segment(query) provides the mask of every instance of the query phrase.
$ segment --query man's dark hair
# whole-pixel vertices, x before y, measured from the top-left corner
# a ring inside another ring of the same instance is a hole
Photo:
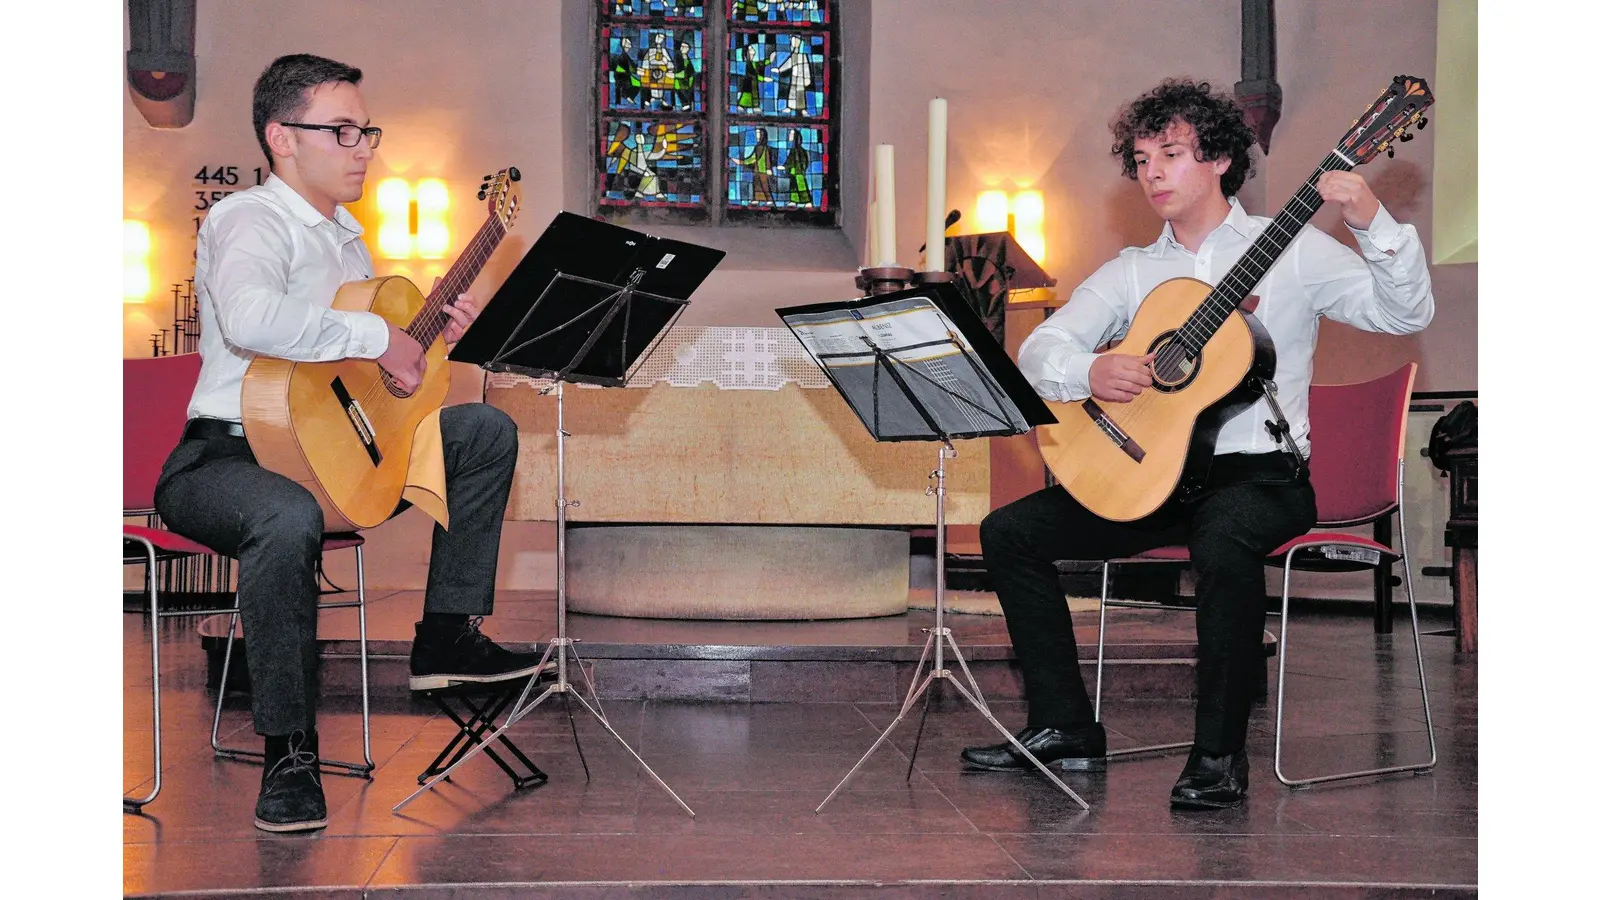
[[[1232,160],[1230,167],[1222,176],[1220,187],[1224,196],[1233,197],[1252,172],[1250,148],[1257,139],[1238,105],[1226,94],[1212,93],[1210,84],[1189,79],[1166,79],[1162,84],[1123,107],[1111,127],[1115,141],[1111,153],[1121,158],[1123,175],[1131,179],[1138,178],[1133,149],[1135,139],[1158,137],[1177,119],[1186,122],[1194,128],[1198,160],[1208,162],[1227,156]]]
[[[255,134],[271,169],[274,159],[264,134],[269,122],[298,121],[309,102],[308,92],[320,84],[342,82],[358,85],[363,77],[360,69],[330,59],[308,54],[296,54],[278,57],[260,75],[254,86],[252,110]]]

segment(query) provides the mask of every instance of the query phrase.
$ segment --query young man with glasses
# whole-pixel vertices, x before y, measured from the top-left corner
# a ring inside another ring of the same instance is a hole
[[[273,174],[262,185],[231,195],[211,209],[197,236],[195,287],[199,298],[201,369],[183,439],[166,462],[156,490],[156,508],[168,528],[239,560],[239,603],[245,631],[255,729],[265,740],[265,762],[254,824],[271,832],[309,831],[327,825],[326,805],[318,773],[318,739],[315,725],[317,582],[324,516],[313,496],[299,484],[258,466],[240,425],[242,381],[253,358],[262,355],[298,361],[373,360],[408,392],[420,384],[427,364],[423,346],[375,313],[330,309],[340,285],[375,275],[360,225],[341,204],[358,201],[381,130],[372,126],[359,89],[361,70],[314,55],[290,55],[275,60],[255,82],[253,128]],[[517,454],[517,427],[503,411],[477,403],[446,407],[440,414],[450,530],[435,526],[426,598],[411,654],[412,690],[523,678],[535,670],[538,655],[502,649],[477,629],[481,617],[491,612],[501,527]],[[453,344],[478,313],[469,293],[443,308],[452,320],[442,337]]]

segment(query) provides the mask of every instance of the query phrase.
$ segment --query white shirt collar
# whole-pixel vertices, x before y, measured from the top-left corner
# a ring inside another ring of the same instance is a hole
[[[1223,222],[1219,224],[1218,229],[1226,227],[1243,237],[1252,237],[1259,229],[1242,206],[1236,196],[1227,198],[1230,208]],[[1170,221],[1164,223],[1162,232],[1152,247],[1158,250],[1168,247],[1183,248],[1175,239]]]
[[[285,205],[294,218],[308,227],[315,227],[329,220],[323,215],[292,187],[276,175],[272,173],[262,185]],[[353,237],[359,237],[364,230],[358,221],[341,205],[336,205],[333,221]]]

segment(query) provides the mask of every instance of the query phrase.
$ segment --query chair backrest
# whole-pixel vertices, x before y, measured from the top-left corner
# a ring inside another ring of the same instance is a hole
[[[155,485],[163,462],[180,440],[187,415],[187,409],[196,385],[200,368],[200,354],[193,353],[162,357],[124,359],[123,441],[124,471],[123,475],[124,511],[153,510]]]
[[[1310,439],[1312,444],[1311,479],[1316,495],[1319,527],[1357,524],[1373,520],[1398,508],[1400,487],[1397,466],[1403,455],[1408,410],[1417,367],[1416,363],[1408,363],[1390,374],[1365,382],[1346,384],[1312,384],[1309,394]]]

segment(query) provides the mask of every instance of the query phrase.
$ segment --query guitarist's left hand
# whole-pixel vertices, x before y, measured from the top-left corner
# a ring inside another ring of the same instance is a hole
[[[1316,187],[1323,200],[1340,206],[1344,220],[1351,228],[1364,231],[1370,227],[1379,209],[1379,202],[1362,176],[1353,172],[1330,171],[1323,174],[1316,183]]]
[[[442,310],[451,320],[443,332],[443,338],[447,346],[452,346],[458,342],[470,324],[477,318],[479,311],[476,306],[475,299],[471,293],[463,293],[455,300],[445,305]],[[436,290],[441,279],[436,279],[434,287]]]

